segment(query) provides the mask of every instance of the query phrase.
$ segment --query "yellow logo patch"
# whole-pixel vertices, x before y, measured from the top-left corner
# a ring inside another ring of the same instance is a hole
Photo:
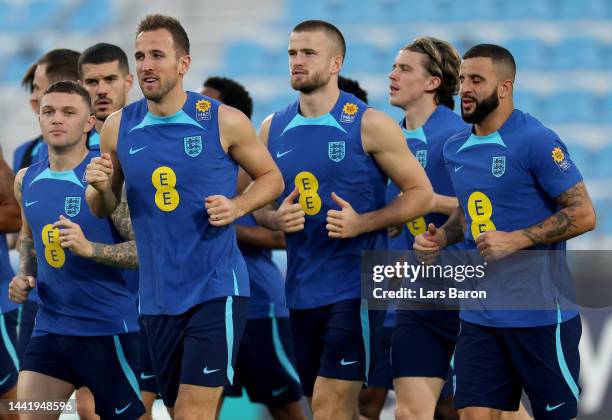
[[[200,112],[205,112],[211,109],[211,105],[210,101],[202,99],[202,100],[197,101],[196,106],[196,110]]]

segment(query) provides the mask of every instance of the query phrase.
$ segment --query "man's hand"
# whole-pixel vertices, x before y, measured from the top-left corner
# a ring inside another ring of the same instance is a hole
[[[89,185],[90,185],[99,192],[103,193],[111,189],[111,180],[113,172],[113,164],[109,154],[104,152],[100,157],[94,157],[86,167],[86,179]]]
[[[302,207],[299,203],[294,203],[295,199],[300,195],[297,186],[282,202],[278,209],[273,212],[273,224],[277,230],[280,230],[286,233],[294,233],[303,230],[305,222],[305,213]]]
[[[33,276],[20,275],[14,276],[9,285],[9,298],[13,301],[19,304],[23,303],[26,300],[29,293],[36,285],[36,280]]]
[[[346,201],[333,192],[332,191],[331,197],[334,202],[340,206],[341,210],[329,210],[327,213],[327,223],[326,228],[328,231],[328,236],[332,238],[352,238],[364,233],[361,217],[352,207],[349,202]]]
[[[219,227],[231,224],[240,216],[239,211],[234,202],[234,201],[222,195],[213,195],[205,198],[205,207],[209,216],[209,224],[216,227]]]
[[[443,229],[439,229],[432,223],[430,223],[426,232],[415,237],[413,248],[418,258],[426,264],[433,264],[437,258],[441,249],[446,245],[446,236]]]
[[[480,234],[475,240],[478,250],[485,261],[489,262],[501,259],[523,248],[524,247],[520,244],[526,240],[520,233],[514,232],[506,232],[493,230],[489,230]]]
[[[86,258],[91,258],[94,252],[92,243],[88,240],[85,237],[80,226],[64,216],[60,215],[60,220],[54,223],[53,227],[59,229],[59,234],[60,244],[62,248],[70,250],[73,254]]]

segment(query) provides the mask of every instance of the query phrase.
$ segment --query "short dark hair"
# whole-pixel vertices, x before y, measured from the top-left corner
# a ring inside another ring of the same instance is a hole
[[[91,102],[91,98],[88,92],[79,84],[73,81],[61,81],[51,84],[49,87],[44,93],[43,96],[52,93],[62,93],[75,94],[80,96],[85,102],[90,113],[92,109]]]
[[[33,84],[34,76],[35,70],[36,72],[37,63],[32,63],[34,64],[30,65],[23,77],[21,81],[21,86],[27,90],[31,93],[32,93],[33,89]]]
[[[509,50],[501,46],[493,44],[479,44],[472,47],[463,55],[463,59],[477,58],[482,57],[491,59],[494,65],[506,73],[504,76],[509,78],[514,81],[516,70],[516,64],[514,58]]]
[[[79,58],[78,63],[79,76],[82,77],[83,65],[88,64],[100,64],[118,61],[119,68],[124,75],[129,74],[129,66],[127,56],[121,48],[115,45],[107,43],[98,43],[88,48],[82,52]]]
[[[38,61],[36,66],[46,64],[46,75],[50,83],[67,80],[76,81],[79,79],[78,74],[78,62],[80,55],[78,51],[67,49],[54,49],[45,54]]]
[[[363,89],[361,87],[358,81],[348,78],[339,75],[338,80],[338,86],[340,90],[347,92],[352,94],[367,104],[368,103],[367,92]]]
[[[322,31],[331,36],[331,37],[339,50],[340,54],[344,60],[346,52],[346,43],[344,38],[342,34],[338,28],[332,24],[328,22],[320,20],[307,20],[300,23],[293,28],[292,32],[309,32]]]
[[[176,51],[182,53],[181,55],[189,54],[190,50],[190,42],[187,34],[185,30],[178,20],[172,17],[158,14],[146,16],[140,23],[137,31],[137,35],[143,32],[148,32],[160,29],[166,29],[171,34]]]
[[[435,102],[446,106],[452,110],[454,107],[454,95],[458,94],[459,86],[459,71],[461,60],[458,52],[452,45],[445,41],[432,37],[419,37],[402,49],[405,50],[419,53],[425,55],[425,60],[423,64],[424,69],[432,76],[440,78],[441,82],[435,93]]]
[[[252,115],[253,107],[253,102],[249,93],[243,85],[230,78],[214,76],[207,78],[203,84],[203,86],[217,90],[220,94],[219,100],[225,104],[241,111],[250,119]]]

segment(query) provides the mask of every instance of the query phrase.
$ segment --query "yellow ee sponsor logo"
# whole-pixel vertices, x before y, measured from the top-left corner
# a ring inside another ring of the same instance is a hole
[[[421,234],[425,233],[425,232],[427,228],[426,223],[424,217],[420,217],[418,218],[413,220],[407,223],[406,224],[407,227],[412,235],[415,237]]]
[[[52,226],[52,224],[47,224],[42,228],[41,238],[45,248],[45,259],[49,265],[55,268],[60,268],[64,265],[66,256],[63,248],[61,247],[59,237],[59,229]]]
[[[469,196],[467,205],[469,214],[472,220],[471,227],[471,232],[474,239],[476,239],[480,234],[489,230],[497,230],[491,218],[493,214],[493,207],[491,201],[487,195],[479,191],[475,191]]]
[[[319,185],[317,178],[310,172],[306,171],[302,171],[295,176],[294,181],[296,187],[297,187],[300,194],[299,199],[299,203],[306,214],[310,216],[316,215],[321,209],[321,199],[317,192]]]
[[[161,166],[154,170],[151,177],[152,183],[156,190],[155,197],[155,202],[158,208],[163,211],[168,212],[175,210],[179,206],[180,197],[177,190],[175,189],[177,181],[176,175],[172,168],[165,166]]]

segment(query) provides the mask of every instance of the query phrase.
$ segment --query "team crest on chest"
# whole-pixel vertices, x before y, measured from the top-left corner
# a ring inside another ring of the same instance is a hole
[[[64,211],[66,215],[70,217],[74,217],[79,214],[81,207],[81,196],[65,196],[65,206]]]
[[[195,106],[196,108],[196,119],[199,120],[210,120],[211,118],[210,110],[211,108],[211,102],[207,100],[203,99],[197,101]]]
[[[492,162],[491,169],[493,175],[498,178],[505,174],[506,166],[506,157],[504,156],[496,156],[492,158]]]
[[[186,154],[191,157],[196,157],[200,155],[202,151],[202,140],[201,136],[189,136],[184,138],[184,149]]]
[[[427,150],[420,150],[416,152],[415,156],[416,158],[423,168],[425,168],[427,164]]]
[[[340,117],[340,121],[343,123],[353,123],[355,119],[355,117],[358,111],[358,107],[357,105],[353,103],[347,102],[343,107],[341,116]]]
[[[328,143],[328,157],[334,162],[339,162],[343,160],[345,156],[345,141],[332,141]]]

